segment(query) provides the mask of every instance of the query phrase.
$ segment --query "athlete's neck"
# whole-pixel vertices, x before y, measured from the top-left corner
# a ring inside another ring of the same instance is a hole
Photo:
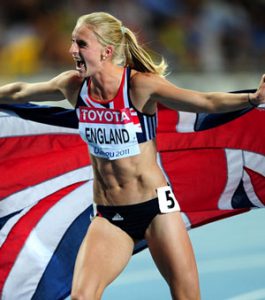
[[[111,72],[106,71],[108,72],[98,74],[95,76],[91,76],[89,79],[89,91],[91,98],[95,99],[96,100],[105,100],[107,101],[113,99],[116,95],[118,91],[121,84],[122,79],[124,70],[124,68],[120,67],[116,66],[118,67],[113,68]]]

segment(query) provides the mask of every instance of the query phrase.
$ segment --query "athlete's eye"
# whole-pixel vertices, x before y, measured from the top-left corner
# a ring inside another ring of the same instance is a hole
[[[80,48],[84,48],[88,46],[87,42],[86,42],[82,40],[76,40],[72,38],[71,41],[72,44],[78,44],[76,45]]]
[[[86,42],[82,40],[77,40],[79,41],[76,41],[79,47],[82,48],[86,47],[87,45],[87,43]]]

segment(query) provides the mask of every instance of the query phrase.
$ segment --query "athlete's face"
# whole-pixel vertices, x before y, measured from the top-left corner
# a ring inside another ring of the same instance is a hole
[[[87,27],[83,25],[75,27],[72,34],[72,43],[69,51],[73,58],[76,63],[76,68],[79,72],[81,76],[89,76],[100,70],[102,66],[103,59],[104,53],[104,48],[98,41],[95,35],[92,30]]]

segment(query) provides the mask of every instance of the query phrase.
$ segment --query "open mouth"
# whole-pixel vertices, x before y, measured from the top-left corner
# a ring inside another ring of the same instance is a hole
[[[79,58],[75,57],[74,58],[74,59],[76,63],[76,69],[79,71],[85,71],[86,69],[86,65],[84,60],[78,57]]]

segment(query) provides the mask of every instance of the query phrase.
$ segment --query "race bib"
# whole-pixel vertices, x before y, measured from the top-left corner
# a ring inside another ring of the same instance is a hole
[[[163,187],[157,188],[157,193],[160,211],[163,213],[173,212],[176,211],[180,211],[180,208],[178,202],[175,197],[173,192],[170,186],[167,186]]]
[[[79,130],[82,138],[89,145],[90,153],[96,156],[112,160],[128,157],[139,154],[140,150],[137,138],[135,125],[129,108],[119,109],[121,110],[98,108],[80,107],[80,115]]]

